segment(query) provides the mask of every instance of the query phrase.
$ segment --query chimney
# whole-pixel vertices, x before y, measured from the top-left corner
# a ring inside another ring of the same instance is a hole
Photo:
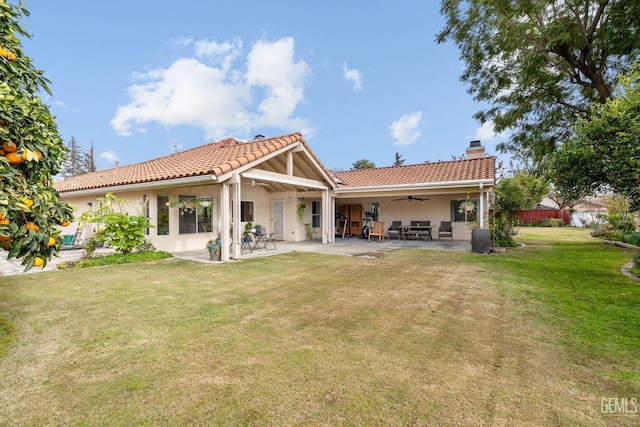
[[[115,162],[115,168],[119,168],[119,162],[117,159]]]
[[[484,156],[485,152],[485,148],[481,145],[481,141],[479,140],[475,140],[470,142],[470,146],[466,150],[467,158],[470,159],[476,159],[481,158]]]

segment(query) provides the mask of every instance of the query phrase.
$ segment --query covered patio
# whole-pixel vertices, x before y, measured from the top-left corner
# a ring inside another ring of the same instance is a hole
[[[386,238],[384,242],[370,241],[356,237],[347,237],[343,239],[338,236],[332,244],[323,244],[319,239],[295,242],[291,241],[278,241],[275,249],[264,250],[244,251],[241,259],[247,259],[270,256],[293,252],[309,252],[323,254],[347,256],[374,257],[382,256],[398,249],[435,250],[443,250],[465,252],[471,252],[471,246],[469,240],[452,240],[448,239],[427,241],[419,240],[390,240]],[[208,252],[205,248],[200,250],[184,251],[172,253],[177,258],[201,262],[219,263],[215,261],[210,261]]]

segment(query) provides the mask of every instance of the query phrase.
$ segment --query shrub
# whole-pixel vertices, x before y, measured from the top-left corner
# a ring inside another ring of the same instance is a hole
[[[564,221],[562,219],[558,218],[546,218],[540,220],[536,222],[535,226],[542,227],[561,227],[564,225]]]
[[[607,216],[607,218],[609,223],[613,228],[629,232],[634,231],[636,227],[636,225],[633,219],[627,216],[623,217],[617,214]]]
[[[144,240],[144,241],[133,249],[134,252],[152,252],[156,251],[156,249],[153,244],[152,242],[147,239]]]
[[[634,264],[635,267],[640,268],[640,251],[636,251],[633,255],[632,260]]]
[[[629,244],[637,246],[640,246],[640,233],[636,232],[633,232],[629,233],[625,233],[622,241]]]
[[[100,256],[85,260],[75,264],[75,267],[83,268],[88,267],[131,263],[172,258],[173,254],[163,251],[147,252],[142,252],[122,253],[104,256]]]

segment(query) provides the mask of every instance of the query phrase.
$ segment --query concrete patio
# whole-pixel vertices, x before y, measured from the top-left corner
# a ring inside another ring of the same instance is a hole
[[[356,237],[347,237],[343,239],[338,237],[334,243],[324,245],[318,240],[295,242],[277,241],[275,251],[270,243],[269,250],[244,251],[241,259],[248,259],[282,254],[296,251],[347,256],[376,257],[384,255],[401,248],[411,248],[421,250],[444,250],[470,252],[471,248],[470,242],[465,240],[435,240],[431,241],[415,240],[386,240],[382,243],[375,240],[370,241]],[[59,257],[55,257],[43,268],[34,268],[26,274],[57,270],[57,264],[61,262],[81,259],[83,252],[82,248],[60,250]],[[22,274],[24,269],[21,265],[21,261],[16,259],[6,260],[6,254],[3,250],[0,254],[0,275],[4,276]],[[175,258],[207,263],[217,264],[219,261],[210,261],[208,250],[204,248],[197,250],[177,252],[173,254]],[[114,252],[108,248],[98,248],[95,255],[105,255]]]
[[[241,259],[246,259],[269,256],[292,252],[312,252],[316,253],[349,256],[376,257],[389,253],[394,250],[404,248],[458,251],[471,251],[471,245],[469,241],[457,240],[435,240],[431,241],[415,240],[385,240],[384,242],[370,241],[356,237],[345,237],[344,239],[336,237],[336,242],[324,245],[318,240],[295,242],[288,242],[282,241],[276,242],[276,250],[272,244],[268,244],[268,250],[243,251]],[[204,249],[202,250],[178,252],[173,255],[178,258],[202,262],[210,262],[208,251]]]

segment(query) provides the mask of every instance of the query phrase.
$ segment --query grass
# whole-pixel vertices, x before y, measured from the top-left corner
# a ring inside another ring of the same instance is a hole
[[[567,228],[559,228],[542,231],[535,228],[521,229],[523,235],[518,240],[526,245],[526,249],[514,250],[505,256],[494,259],[479,259],[483,264],[488,265],[496,272],[495,279],[505,293],[525,307],[533,302],[530,315],[545,322],[561,333],[563,342],[575,362],[601,372],[608,376],[625,382],[627,392],[638,391],[640,387],[640,367],[637,357],[640,346],[640,287],[620,273],[620,267],[630,260],[633,252],[604,244],[597,239],[589,238],[587,231]]]
[[[14,425],[465,425],[637,425],[637,415],[604,416],[599,409],[601,398],[639,396],[637,354],[640,342],[637,332],[640,288],[618,273],[626,255],[624,250],[592,243],[580,230],[533,229],[522,238],[527,246],[499,256],[403,249],[375,259],[296,253],[220,265],[202,264],[175,259],[0,278],[0,316],[16,327],[6,353],[0,360],[0,419]]]

